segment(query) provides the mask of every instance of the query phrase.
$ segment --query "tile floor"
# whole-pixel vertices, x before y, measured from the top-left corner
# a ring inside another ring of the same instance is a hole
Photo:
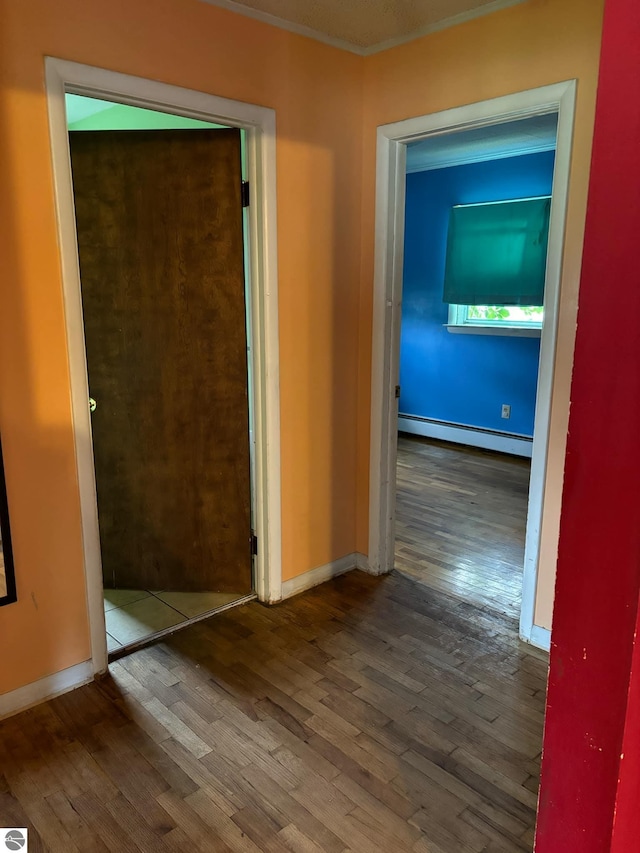
[[[108,651],[112,652],[132,643],[137,642],[151,635],[228,604],[244,596],[232,593],[218,593],[152,592],[144,590],[104,590],[104,603],[107,634]]]

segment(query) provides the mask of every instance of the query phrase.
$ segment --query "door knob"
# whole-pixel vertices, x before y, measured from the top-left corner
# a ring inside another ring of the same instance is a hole
[[[91,413],[95,412],[96,408],[97,408],[97,404],[96,400],[90,397],[89,398],[89,410]]]

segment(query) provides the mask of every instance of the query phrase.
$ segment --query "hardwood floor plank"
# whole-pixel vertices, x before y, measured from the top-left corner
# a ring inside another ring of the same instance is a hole
[[[330,826],[323,824],[287,792],[274,783],[272,779],[259,768],[251,766],[243,771],[243,776],[251,785],[255,792],[256,797],[269,803],[284,815],[288,816],[291,822],[288,827],[284,827],[279,834],[288,836],[286,829],[294,825],[308,838],[328,853],[342,853],[345,848],[345,843],[333,833]]]
[[[97,833],[108,849],[114,853],[121,850],[125,853],[137,853],[141,848],[137,845],[124,828],[115,819],[103,803],[92,793],[86,793],[70,801],[74,810],[82,819],[85,825],[90,826],[95,833]],[[117,801],[117,797],[109,802]]]
[[[239,853],[260,853],[261,848],[256,845],[231,818],[219,810],[203,791],[197,791],[185,800],[189,805],[209,827],[212,834],[212,843],[211,850],[216,850],[216,839],[220,838],[225,845],[233,851],[239,851]]]
[[[73,807],[66,795],[59,791],[46,798],[48,804],[67,832],[70,837],[74,839],[80,851],[92,850],[96,853],[104,853],[109,849],[98,834],[92,831]]]
[[[290,824],[279,832],[279,836],[286,848],[294,853],[323,853],[324,848],[321,847],[304,834],[295,824]]]

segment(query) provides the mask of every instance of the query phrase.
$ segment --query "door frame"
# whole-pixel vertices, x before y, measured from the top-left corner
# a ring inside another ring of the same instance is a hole
[[[558,124],[545,293],[545,319],[542,328],[525,547],[520,633],[521,639],[543,648],[550,648],[550,632],[534,624],[541,531],[543,520],[552,396],[555,370],[559,302],[576,96],[576,80],[571,80],[381,126],[377,130],[376,203],[371,396],[370,490],[369,507],[369,570],[375,575],[391,571],[394,565],[398,403],[395,392],[399,374],[405,206],[406,148],[409,142],[454,131],[481,127],[552,112],[558,114]]]
[[[248,305],[253,426],[255,449],[253,519],[259,545],[254,565],[254,584],[258,599],[269,604],[282,599],[281,552],[281,496],[278,303],[276,203],[276,134],[274,110],[155,81],[51,57],[45,57],[46,90],[65,313],[74,439],[81,514],[84,564],[93,671],[97,674],[106,671],[108,661],[103,601],[103,586],[94,460],[88,397],[88,380],[72,178],[65,99],[67,93],[91,96],[245,129],[247,177],[251,185],[251,203],[248,209],[249,270]]]

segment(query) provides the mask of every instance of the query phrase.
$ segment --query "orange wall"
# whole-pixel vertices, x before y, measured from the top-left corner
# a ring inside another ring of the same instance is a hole
[[[89,646],[61,284],[55,222],[42,56],[52,55],[271,107],[277,111],[277,159],[282,435],[283,572],[285,579],[356,550],[367,552],[371,309],[376,125],[573,77],[580,81],[559,339],[560,368],[554,398],[551,471],[546,527],[545,591],[540,604],[541,625],[550,621],[555,555],[554,527],[558,514],[600,30],[601,0],[535,0],[366,59],[308,40],[193,0],[19,0],[0,0],[0,255],[2,262],[0,328],[0,424],[4,444],[20,602],[0,609],[0,694],[87,659]]]
[[[549,463],[541,548],[541,565],[535,623],[549,628],[551,624],[557,544],[581,255],[595,105],[603,0],[532,0],[370,57],[365,64],[363,144],[363,215],[359,407],[358,504],[358,551],[368,551],[368,500],[371,339],[374,222],[375,130],[377,126],[569,79],[578,78],[578,96],[561,296],[556,377],[553,397]]]
[[[277,112],[277,141],[282,430],[283,571],[285,579],[355,550],[356,469],[357,331],[359,306],[362,59],[193,0],[19,0],[0,0],[0,255],[2,262],[0,329],[0,424],[3,437],[19,597],[18,603],[0,609],[0,694],[90,657],[59,258],[57,246],[42,57],[52,55],[275,108]]]

